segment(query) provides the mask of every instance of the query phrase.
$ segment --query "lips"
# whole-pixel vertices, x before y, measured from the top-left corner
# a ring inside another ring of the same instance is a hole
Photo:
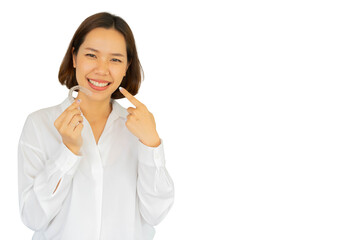
[[[111,82],[103,80],[97,79],[93,79],[88,78],[88,80],[91,79],[90,80],[100,83],[109,83]]]
[[[111,83],[111,82],[103,80],[95,79],[87,79],[90,87],[95,90],[101,91],[107,89],[108,87]],[[104,84],[105,83],[108,85],[104,85]],[[101,86],[99,85],[103,85],[105,86]]]

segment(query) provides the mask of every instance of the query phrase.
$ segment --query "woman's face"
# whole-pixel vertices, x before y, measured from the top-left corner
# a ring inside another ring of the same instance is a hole
[[[78,84],[92,91],[94,93],[88,97],[94,100],[110,100],[112,93],[119,87],[124,76],[125,76],[128,65],[127,60],[126,43],[123,35],[114,29],[96,28],[87,33],[84,41],[80,47],[76,56],[73,53],[73,63],[76,70],[76,77]]]

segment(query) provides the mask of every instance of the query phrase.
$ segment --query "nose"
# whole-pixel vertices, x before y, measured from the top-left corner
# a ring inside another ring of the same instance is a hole
[[[99,74],[100,75],[105,75],[109,74],[108,62],[103,60],[99,60],[97,63],[97,65],[95,69],[95,73]]]

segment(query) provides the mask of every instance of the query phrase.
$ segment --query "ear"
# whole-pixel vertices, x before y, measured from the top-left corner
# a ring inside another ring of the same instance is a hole
[[[72,52],[71,50],[72,53],[73,67],[76,68],[76,57],[74,53],[74,47],[72,47]]]

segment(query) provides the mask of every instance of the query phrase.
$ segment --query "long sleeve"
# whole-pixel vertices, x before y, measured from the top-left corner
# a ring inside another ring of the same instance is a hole
[[[24,224],[31,229],[35,231],[39,231],[45,229],[53,218],[61,211],[62,204],[69,192],[71,185],[73,176],[77,168],[82,157],[74,154],[63,144],[57,144],[57,150],[49,157],[47,157],[41,147],[45,144],[51,144],[51,140],[49,143],[42,141],[44,134],[42,131],[46,130],[46,125],[41,129],[37,128],[30,116],[26,120],[19,142],[18,149],[18,176],[19,206],[21,218]]]
[[[157,147],[150,147],[145,145],[139,141],[138,156],[138,170],[137,191],[139,199],[139,209],[141,214],[145,221],[154,226],[161,222],[165,217],[172,206],[174,201],[174,184],[165,167],[165,159],[164,152],[163,141],[161,138],[161,144]]]

